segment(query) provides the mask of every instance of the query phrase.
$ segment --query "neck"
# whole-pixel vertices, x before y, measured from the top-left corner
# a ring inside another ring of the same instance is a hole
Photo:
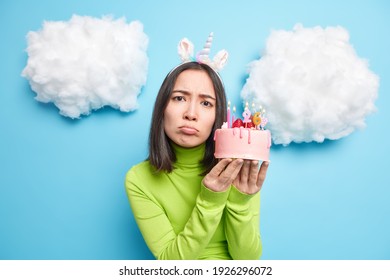
[[[176,156],[176,161],[174,164],[175,167],[198,167],[202,166],[201,161],[203,160],[205,152],[205,143],[202,144],[198,146],[189,148],[182,147],[172,142],[171,143],[171,144]]]

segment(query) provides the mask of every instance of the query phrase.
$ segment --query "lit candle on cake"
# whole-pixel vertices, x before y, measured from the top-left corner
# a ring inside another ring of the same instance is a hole
[[[253,114],[253,118],[252,120],[254,124],[256,129],[260,129],[261,121],[262,123],[261,113],[259,112],[255,112],[254,116]]]
[[[247,125],[250,121],[251,122],[250,116],[251,118],[251,113],[249,109],[248,108],[248,103],[247,101],[245,108],[245,109],[242,115],[244,118],[243,122],[245,123],[245,127],[247,127]]]
[[[237,107],[233,106],[233,110],[232,121],[232,125],[233,125],[235,121],[235,116],[236,108]]]
[[[230,101],[228,101],[227,116],[227,125],[229,129],[231,127],[231,123],[229,122],[231,122],[230,109]]]
[[[262,113],[261,124],[261,128],[264,130],[265,125],[268,123],[268,118],[265,117],[266,110],[264,109],[262,109]]]

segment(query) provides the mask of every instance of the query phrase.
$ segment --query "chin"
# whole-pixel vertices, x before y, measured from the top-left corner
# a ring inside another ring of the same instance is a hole
[[[181,144],[182,143],[178,144],[180,146],[186,148],[192,148],[197,146],[201,144],[195,143],[197,144],[191,143],[183,143]]]
[[[200,145],[205,142],[203,141],[204,142],[200,141],[182,141],[178,140],[180,141],[174,142],[178,145],[185,148],[192,148]]]

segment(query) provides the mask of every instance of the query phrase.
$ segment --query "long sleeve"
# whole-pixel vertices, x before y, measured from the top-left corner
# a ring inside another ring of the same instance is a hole
[[[208,244],[213,236],[220,222],[226,203],[229,193],[228,191],[219,193],[213,192],[202,185],[200,176],[193,182],[185,176],[182,183],[179,177],[174,177],[174,174],[169,177],[159,176],[157,179],[138,172],[139,170],[133,168],[128,173],[126,177],[126,189],[134,216],[146,243],[153,254],[158,259],[197,259]],[[189,185],[198,184],[196,197],[189,209],[187,203],[181,202],[176,195],[176,191],[183,190],[190,192]],[[185,184],[175,188],[165,186],[171,184],[173,179],[174,184]],[[181,219],[185,226],[177,226]],[[165,180],[170,182],[165,185]],[[159,191],[153,192],[154,189]],[[187,210],[188,214],[184,214]]]
[[[262,252],[262,245],[260,236],[259,225],[260,197],[260,193],[253,195],[249,195],[242,193],[233,186],[232,185],[226,206],[225,229],[226,236],[228,243],[229,252],[233,259],[259,259]]]

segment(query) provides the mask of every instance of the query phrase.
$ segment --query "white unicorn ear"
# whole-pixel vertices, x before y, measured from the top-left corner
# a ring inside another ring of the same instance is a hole
[[[225,50],[221,50],[214,56],[213,61],[213,65],[215,70],[218,71],[222,70],[222,69],[225,65],[228,59],[228,52]]]
[[[186,38],[184,38],[179,42],[178,47],[178,53],[182,61],[183,62],[187,62],[192,60],[194,50],[194,46],[193,43]]]

